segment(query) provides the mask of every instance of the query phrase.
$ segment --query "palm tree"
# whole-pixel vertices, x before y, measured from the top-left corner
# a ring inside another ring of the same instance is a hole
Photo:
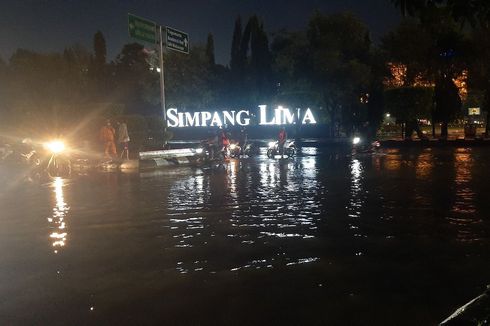
[[[431,0],[391,0],[391,1],[395,6],[396,7],[400,9],[403,16],[407,16],[407,14],[410,16],[416,16],[421,10],[425,8],[426,4],[426,2]]]

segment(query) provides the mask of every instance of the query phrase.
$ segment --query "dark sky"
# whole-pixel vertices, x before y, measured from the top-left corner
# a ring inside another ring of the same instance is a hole
[[[7,60],[18,47],[44,52],[61,51],[65,46],[77,43],[83,44],[91,51],[93,34],[98,30],[102,31],[106,39],[109,59],[113,59],[125,43],[132,41],[128,36],[127,27],[127,13],[130,12],[154,21],[158,24],[170,26],[189,33],[191,43],[204,43],[209,32],[213,33],[215,40],[215,49],[217,62],[228,65],[231,40],[235,18],[240,14],[244,22],[250,15],[256,14],[263,19],[266,30],[272,32],[285,28],[292,30],[304,28],[313,11],[317,9],[324,13],[331,13],[348,10],[358,15],[369,27],[375,40],[399,22],[400,16],[389,0],[230,0],[77,0],[0,0],[0,56]]]

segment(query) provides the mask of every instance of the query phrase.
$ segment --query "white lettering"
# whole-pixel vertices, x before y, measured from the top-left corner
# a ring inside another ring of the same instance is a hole
[[[267,120],[267,106],[265,105],[259,105],[260,111],[260,118],[259,125],[272,125],[276,123],[275,118],[273,118],[269,123]]]
[[[283,112],[283,124],[294,124],[295,122],[295,118],[293,113],[288,109],[284,109]]]
[[[302,121],[302,124],[307,124],[306,121],[308,120],[310,121],[309,124],[316,124],[316,121],[310,109],[308,108],[306,111]]]
[[[251,115],[249,113],[249,111],[242,110],[238,112],[236,116],[236,121],[239,125],[244,126],[248,126],[250,123],[250,118],[243,118],[242,120],[242,114],[246,114],[247,116]]]
[[[248,110],[232,111],[219,111],[211,112],[207,111],[197,112],[180,112],[175,108],[171,108],[167,110],[167,127],[205,127],[212,126],[233,125],[248,126],[251,122],[251,115]],[[267,105],[259,105],[259,125],[283,125],[300,123],[303,124],[317,124],[316,120],[313,115],[312,111],[308,108],[303,115],[301,109],[292,110],[279,106],[275,109],[272,117],[268,110]]]
[[[279,107],[274,110],[275,116],[274,118],[276,126],[277,125],[281,125],[282,123],[282,114],[283,110],[282,107]]]
[[[178,127],[179,123],[179,120],[177,116],[177,109],[173,108],[171,108],[167,110],[167,126],[170,127]]]
[[[205,112],[201,112],[201,126],[206,127],[207,125],[207,121],[211,120],[211,116],[212,116],[210,112],[203,111]]]
[[[179,122],[179,127],[185,127],[184,122],[184,114],[179,112],[178,114]]]
[[[192,114],[189,112],[185,112],[185,125],[186,127],[191,126],[189,127],[196,126],[196,127],[200,126],[199,119],[199,112],[192,113]]]
[[[228,111],[223,111],[223,115],[224,117],[223,121],[225,125],[228,124],[235,125],[235,111],[231,111],[231,113]]]
[[[218,114],[218,112],[214,112],[210,125],[211,126],[215,125],[216,126],[222,126],[222,122]]]

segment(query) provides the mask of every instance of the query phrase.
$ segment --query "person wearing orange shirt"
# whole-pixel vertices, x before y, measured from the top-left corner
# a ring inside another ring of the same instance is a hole
[[[110,120],[107,120],[105,125],[101,128],[99,135],[99,137],[101,141],[104,145],[104,153],[106,158],[112,158],[116,156],[117,154],[115,142],[115,131],[111,124]]]

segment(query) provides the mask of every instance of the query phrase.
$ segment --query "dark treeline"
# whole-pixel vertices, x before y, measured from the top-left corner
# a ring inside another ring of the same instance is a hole
[[[325,136],[335,136],[342,132],[349,134],[362,126],[377,127],[387,111],[408,126],[422,118],[442,123],[441,136],[447,135],[447,125],[452,119],[462,116],[464,107],[475,105],[488,111],[490,95],[490,56],[489,10],[486,5],[465,8],[464,14],[450,1],[393,1],[407,17],[377,45],[372,42],[368,27],[351,13],[326,15],[315,11],[304,30],[269,33],[260,17],[237,18],[233,30],[229,66],[215,63],[214,37],[209,33],[206,44],[192,46],[189,55],[168,51],[165,56],[166,105],[184,110],[235,108],[255,108],[258,104],[281,105],[292,108],[309,107],[315,110],[320,121],[326,125]],[[102,118],[126,116],[134,129],[154,130],[158,134],[163,128],[160,105],[158,55],[153,46],[146,46],[136,43],[126,44],[114,60],[108,62],[105,38],[100,31],[94,34],[92,50],[78,45],[69,46],[61,53],[42,54],[19,48],[7,61],[0,59],[0,127],[9,132],[81,134],[99,127]]]

